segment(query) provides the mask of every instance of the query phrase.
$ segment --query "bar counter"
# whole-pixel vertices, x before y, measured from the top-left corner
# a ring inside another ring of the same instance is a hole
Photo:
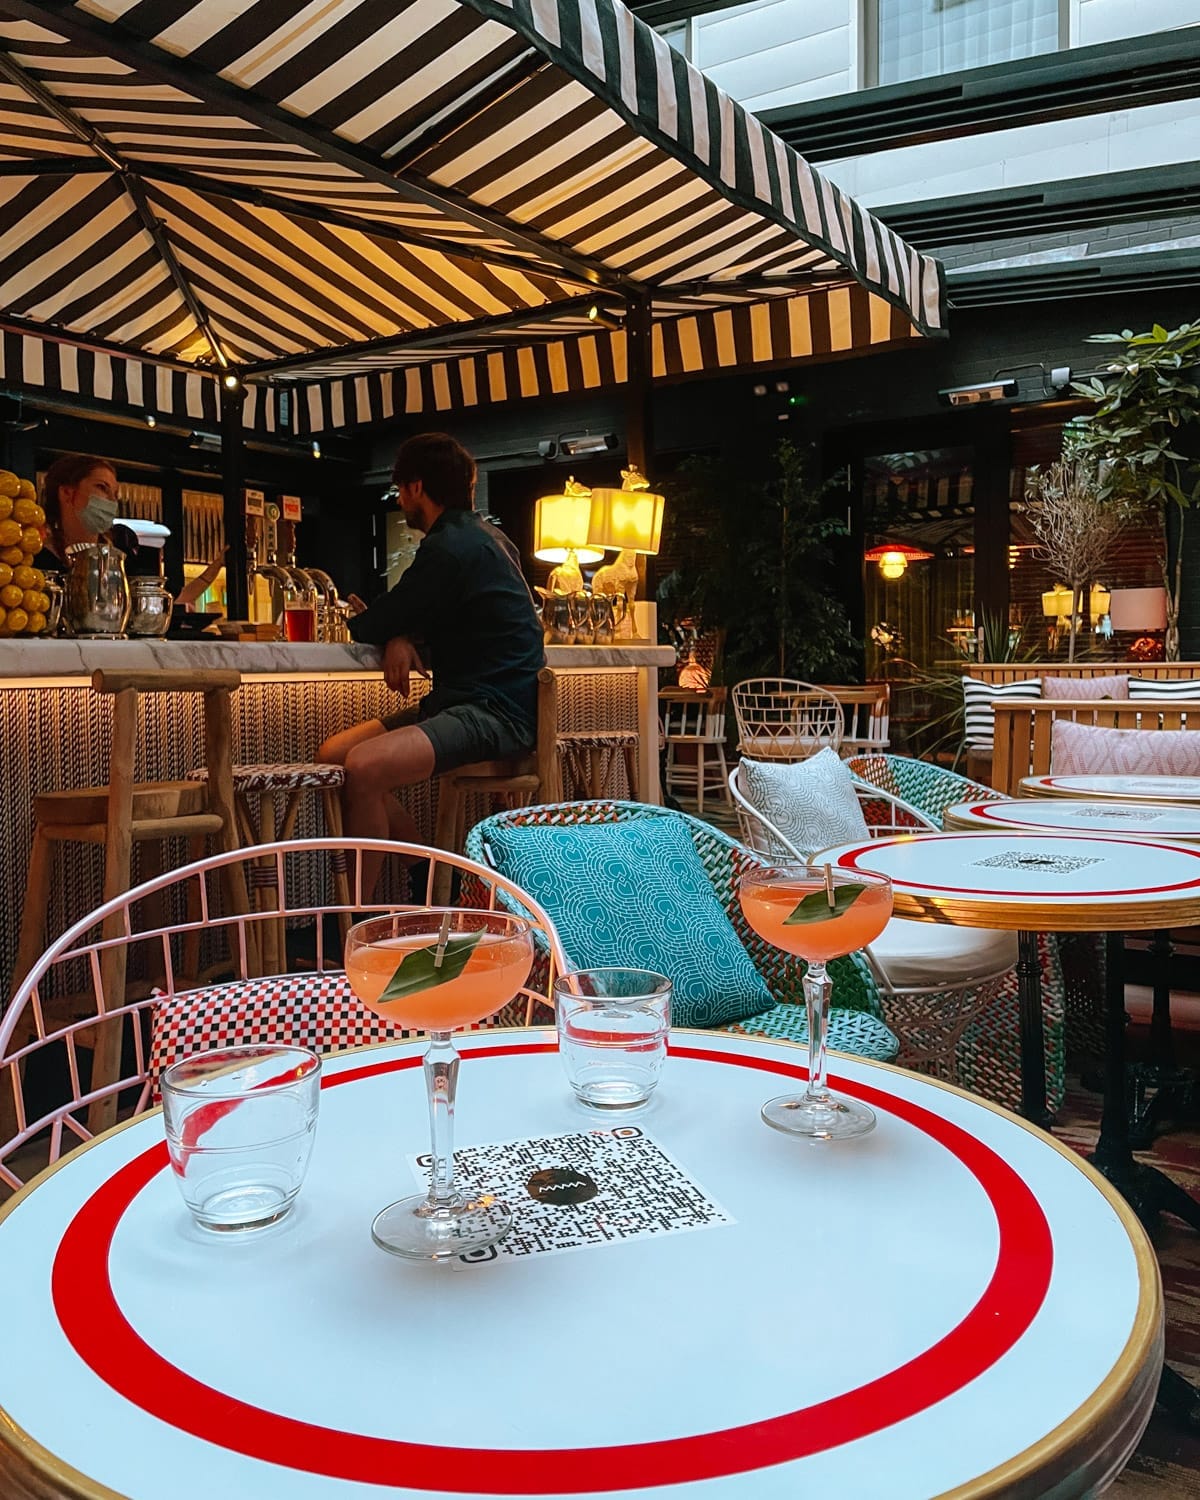
[[[235,668],[243,674],[243,686],[234,696],[234,757],[241,763],[311,761],[324,738],[351,724],[397,710],[405,702],[385,687],[374,648],[352,644],[238,642],[206,637],[198,640],[0,639],[0,810],[4,832],[0,877],[0,998],[8,997],[32,834],[33,797],[42,790],[103,785],[108,775],[112,701],[89,690],[95,669]],[[630,642],[605,647],[548,646],[546,662],[560,674],[560,721],[563,729],[637,729],[640,736],[640,775],[643,800],[658,801],[657,669],[675,662],[673,647]],[[180,780],[203,761],[201,700],[188,694],[146,699],[135,772],[140,780]],[[102,879],[100,850],[85,845],[58,856],[47,932],[54,936],[99,903]],[[433,802],[428,787],[416,787],[404,795],[424,838],[432,835]],[[305,799],[296,833],[301,837],[321,833],[316,799]],[[170,847],[168,860],[181,863],[185,850]],[[627,796],[623,779],[607,790]],[[413,694],[426,692],[425,680],[417,680]]]

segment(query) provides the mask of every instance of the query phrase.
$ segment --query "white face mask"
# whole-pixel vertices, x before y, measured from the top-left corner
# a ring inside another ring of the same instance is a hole
[[[107,532],[111,527],[118,513],[119,507],[118,503],[97,492],[92,492],[86,504],[79,514],[79,522],[85,530],[97,534]]]

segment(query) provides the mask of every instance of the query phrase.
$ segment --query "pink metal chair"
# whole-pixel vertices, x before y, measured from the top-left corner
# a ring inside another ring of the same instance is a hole
[[[341,945],[327,946],[322,918],[427,906],[444,872],[461,877],[459,905],[491,909],[501,895],[532,919],[537,957],[528,983],[488,1025],[530,1024],[536,1004],[549,1005],[562,947],[541,905],[496,871],[463,856],[417,845],[343,838],[280,842],[211,856],[143,883],[76,922],[38,959],[0,1020],[0,1183],[14,1190],[80,1140],[86,1141],[120,1117],[132,1117],[153,1106],[157,1073],[175,1056],[237,1042],[296,1040],[324,1052],[403,1034],[360,1006],[341,974]],[[349,855],[362,850],[429,861],[420,901],[364,900],[355,859],[347,898],[336,896]],[[286,923],[309,918],[315,925],[315,955],[305,969],[262,977],[254,966],[260,922]],[[229,865],[259,866],[274,861],[274,905],[234,914],[221,897]],[[120,1028],[124,1042],[118,1076],[91,1081],[88,1057],[104,1027]],[[121,994],[105,994],[106,953],[124,949],[126,978]],[[55,1004],[53,1020],[44,999],[70,996],[70,1005]],[[233,975],[222,983],[204,982],[215,971]]]

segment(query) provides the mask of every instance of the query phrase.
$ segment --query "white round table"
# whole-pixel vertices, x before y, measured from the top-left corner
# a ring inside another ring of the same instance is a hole
[[[1082,796],[1034,797],[959,803],[946,809],[942,824],[947,831],[1046,833],[1050,832],[1099,833],[1178,842],[1200,842],[1200,805],[1145,801],[1137,802],[1086,798]]]
[[[1156,801],[1200,803],[1200,777],[1139,774],[1091,774],[1057,775],[1049,774],[1022,778],[1019,784],[1024,796],[1053,797],[1110,798],[1126,801]]]
[[[844,1500],[1080,1496],[1106,1484],[1135,1447],[1154,1402],[1162,1344],[1162,1297],[1153,1252],[1130,1209],[1078,1156],[1005,1111],[901,1070],[837,1057],[835,1086],[870,1101],[880,1120],[872,1135],[844,1147],[812,1146],[763,1128],[759,1105],[805,1076],[803,1049],[711,1033],[676,1032],[657,1097],[643,1113],[598,1121],[571,1101],[549,1032],[517,1031],[466,1035],[458,1111],[459,1169],[502,1187],[519,1220],[511,1240],[468,1263],[412,1264],[383,1255],[370,1242],[371,1215],[417,1175],[405,1158],[427,1142],[419,1043],[389,1045],[327,1059],[316,1150],[296,1211],[278,1227],[238,1240],[193,1229],[170,1175],[157,1112],[107,1134],[45,1175],[1,1210],[0,1257],[9,1279],[0,1380],[0,1493],[141,1500],[356,1500],[453,1494],[786,1497],[822,1493]]]

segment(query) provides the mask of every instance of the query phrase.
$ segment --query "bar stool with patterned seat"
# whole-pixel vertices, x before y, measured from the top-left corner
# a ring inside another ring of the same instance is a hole
[[[293,839],[303,797],[315,791],[320,797],[327,836],[339,839],[343,834],[341,795],[346,773],[340,764],[313,762],[285,763],[235,764],[232,768],[232,780],[238,823],[246,846],[270,844]],[[249,884],[257,910],[268,911],[280,908],[277,861],[265,859],[248,867]],[[261,927],[263,968],[268,973],[281,972],[285,961],[284,934],[279,922],[264,922]],[[335,856],[330,865],[338,906],[349,907],[348,858]],[[189,780],[200,781],[207,779],[207,768],[197,768],[189,773]],[[343,938],[351,925],[345,909],[338,914]]]
[[[581,795],[591,800],[604,798],[610,776],[618,764],[623,764],[628,790],[628,801],[640,802],[640,781],[638,772],[639,734],[634,730],[582,730],[559,732],[557,736],[563,783],[574,782]]]

